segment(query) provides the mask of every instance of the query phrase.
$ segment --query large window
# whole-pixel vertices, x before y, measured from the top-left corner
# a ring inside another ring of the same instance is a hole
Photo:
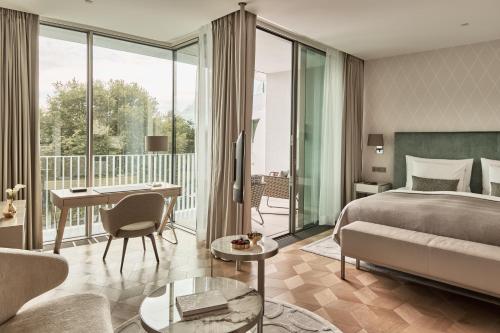
[[[198,44],[193,44],[177,51],[102,36],[95,34],[42,25],[40,37],[40,95],[43,197],[44,241],[53,241],[55,236],[55,225],[49,198],[50,189],[92,185],[103,186],[160,181],[178,183],[184,187],[176,212],[176,222],[194,230],[195,189],[194,152],[196,83]],[[87,236],[103,232],[96,207],[87,217],[86,208],[72,209],[65,233],[65,238]],[[146,135],[168,135],[170,150],[155,157],[144,151],[144,139]],[[92,67],[88,72],[87,63]]]
[[[44,241],[51,241],[55,239],[55,224],[50,203],[50,190],[66,188],[74,186],[85,186],[87,181],[87,174],[86,170],[87,134],[87,37],[85,33],[78,32],[45,26],[41,26],[39,41],[39,88],[41,167],[43,217]],[[82,208],[70,209],[68,223],[72,226],[66,229],[65,236],[70,237],[84,236],[86,232],[86,209]]]

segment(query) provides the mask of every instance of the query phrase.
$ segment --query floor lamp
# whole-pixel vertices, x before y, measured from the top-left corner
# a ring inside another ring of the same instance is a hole
[[[159,152],[164,152],[168,151],[168,136],[145,136],[145,151],[147,152],[156,153],[153,157],[153,182],[150,186],[157,187],[162,185],[161,181],[160,183],[156,183],[156,172],[155,168],[156,164],[156,160]]]

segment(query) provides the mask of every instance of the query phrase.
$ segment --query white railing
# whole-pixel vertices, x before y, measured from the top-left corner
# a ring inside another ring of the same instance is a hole
[[[189,154],[175,154],[176,167],[173,171],[173,155],[169,154],[149,155],[94,155],[93,162],[94,186],[108,186],[125,184],[146,183],[157,181],[173,183],[182,186],[182,194],[178,199],[176,206],[176,221],[189,227],[194,227],[194,213],[196,205],[195,198],[196,184],[195,153]],[[74,187],[85,187],[87,177],[86,156],[82,155],[72,156],[41,156],[42,204],[42,211],[44,235],[44,241],[50,241],[55,238],[56,224],[52,216],[53,210],[50,200],[50,190]],[[85,207],[70,209],[64,237],[70,237],[85,236],[87,219]],[[102,232],[97,207],[92,212],[93,234]]]

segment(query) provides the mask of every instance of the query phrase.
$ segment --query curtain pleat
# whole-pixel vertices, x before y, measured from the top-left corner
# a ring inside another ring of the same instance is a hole
[[[251,121],[255,52],[255,40],[256,16],[250,13],[237,11],[212,22],[213,38],[213,70],[212,93],[212,169],[210,183],[209,209],[207,223],[207,246],[215,239],[223,236],[250,231],[250,143],[251,135],[246,135],[245,149],[246,153],[245,166],[246,170],[245,181],[244,205],[240,206],[232,201],[232,190],[234,174],[233,163],[234,158],[233,145],[237,138],[240,131],[245,130],[247,134],[251,134]]]
[[[362,174],[362,136],[363,114],[363,94],[364,72],[364,61],[351,55],[347,55],[345,61],[345,110],[343,120],[343,138],[342,161],[342,204],[344,206],[354,198],[353,191],[353,183],[361,180]]]
[[[332,49],[328,49],[326,55],[323,111],[322,118],[320,173],[319,210],[319,223],[323,225],[333,225],[337,218],[341,208],[342,160],[342,125],[344,110],[344,73],[345,53]]]
[[[14,186],[19,183],[27,185],[25,189],[21,191],[18,199],[25,199],[27,203],[25,232],[26,236],[25,248],[32,249],[41,248],[43,244],[41,214],[41,191],[39,149],[38,79],[38,45],[39,19],[37,15],[6,9],[0,8],[0,150],[0,181],[1,199],[6,200],[5,190]]]

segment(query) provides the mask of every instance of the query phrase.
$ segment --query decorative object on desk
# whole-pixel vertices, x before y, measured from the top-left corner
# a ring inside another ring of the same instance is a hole
[[[195,316],[203,314],[209,312],[224,310],[228,308],[228,303],[221,291],[217,290],[209,290],[209,291],[198,293],[181,296],[176,296],[176,305],[179,313],[183,320],[192,318]]]
[[[250,248],[250,240],[246,239],[243,239],[242,237],[238,239],[236,239],[231,241],[232,248],[237,250],[246,249]]]
[[[77,187],[73,188],[70,188],[70,192],[73,193],[78,193],[87,192],[87,188],[83,187]]]
[[[259,241],[262,239],[262,234],[257,232],[251,232],[253,233],[248,233],[247,236],[253,246],[254,245]]]
[[[164,152],[168,151],[168,136],[145,136],[145,151],[156,153],[153,157],[153,182],[150,186],[157,187],[162,185],[156,182],[156,168],[155,168],[157,160],[158,154],[160,152]]]
[[[368,136],[368,140],[367,145],[370,146],[374,146],[376,147],[375,150],[377,154],[383,154],[384,150],[383,148],[384,144],[383,138],[383,134],[369,134]]]
[[[10,189],[6,189],[7,198],[7,202],[3,210],[3,214],[5,218],[10,218],[14,217],[17,211],[15,206],[14,206],[13,202],[17,197],[19,190],[25,188],[25,185],[21,184],[17,184],[14,188]]]

